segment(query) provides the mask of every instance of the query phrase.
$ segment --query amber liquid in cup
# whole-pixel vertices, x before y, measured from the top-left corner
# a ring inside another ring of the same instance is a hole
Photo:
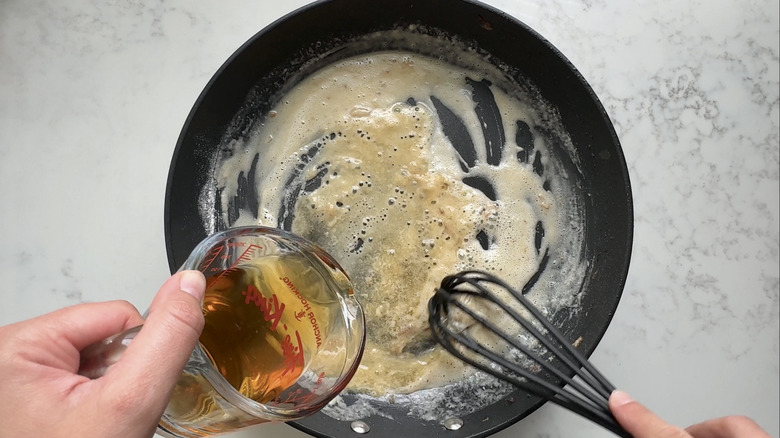
[[[295,252],[256,257],[207,278],[207,287],[203,305],[205,324],[199,347],[205,357],[229,384],[243,396],[260,404],[283,405],[289,409],[308,404],[328,373],[328,357],[332,357],[334,370],[345,360],[327,341],[332,327],[342,321],[342,310],[340,301],[323,288],[323,273],[330,275],[333,284],[352,288],[342,269],[324,264],[318,269],[312,265],[312,256]],[[184,372],[176,388],[160,425],[167,430],[166,423],[175,424],[177,429],[187,429],[190,434],[224,432],[267,420],[258,418],[244,421],[225,415],[226,402],[208,379]],[[301,376],[317,354],[320,373],[301,383]],[[209,270],[205,265],[200,267],[208,276]],[[203,263],[211,262],[208,257]]]
[[[365,322],[347,274],[325,251],[310,242],[280,230],[262,227],[246,227],[223,231],[208,238],[196,247],[181,269],[197,269],[204,273],[207,283],[202,309],[205,319],[204,330],[177,383],[158,427],[158,434],[175,438],[211,436],[237,430],[258,423],[299,419],[319,410],[345,387],[357,368],[365,341]],[[81,375],[97,379],[116,361],[141,327],[137,327],[95,344],[82,351]]]
[[[305,359],[316,354],[327,336],[333,309],[338,307],[337,301],[317,292],[321,280],[318,273],[307,267],[308,260],[297,254],[289,254],[284,256],[261,259],[255,265],[230,272],[223,276],[210,279],[203,305],[206,323],[200,342],[215,366],[230,384],[245,396],[261,403],[271,402],[297,380],[303,370]]]

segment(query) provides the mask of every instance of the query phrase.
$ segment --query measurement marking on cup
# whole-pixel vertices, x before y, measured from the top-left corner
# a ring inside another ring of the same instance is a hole
[[[242,262],[246,262],[252,259],[252,253],[256,250],[262,249],[262,246],[254,244],[250,244],[229,267],[218,274],[216,280],[217,280],[226,275],[237,270],[237,266]],[[211,258],[205,263],[205,267],[211,265],[223,249],[227,251],[230,246],[244,246],[242,245],[235,245],[228,244],[224,245],[221,245]],[[212,266],[209,270],[211,272],[216,272],[220,270],[220,268],[216,266]],[[227,255],[226,253],[223,257]]]
[[[225,247],[223,244],[218,247],[214,248],[210,250],[206,257],[201,263],[199,268],[201,271],[205,271],[205,269],[213,263],[222,252]]]

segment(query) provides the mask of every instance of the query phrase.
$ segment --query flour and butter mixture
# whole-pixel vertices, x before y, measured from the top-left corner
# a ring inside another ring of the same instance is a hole
[[[575,275],[562,256],[578,257],[578,236],[567,235],[578,226],[571,223],[572,213],[561,184],[556,178],[543,136],[531,137],[530,145],[518,145],[541,121],[531,105],[493,85],[492,76],[411,52],[374,52],[340,61],[310,75],[286,93],[247,138],[224,145],[230,151],[217,162],[215,169],[222,211],[227,211],[240,186],[236,175],[247,175],[253,162],[256,167],[257,211],[241,210],[231,226],[255,224],[284,227],[321,245],[339,261],[354,282],[356,296],[364,307],[369,338],[361,364],[348,389],[375,397],[424,391],[469,378],[474,373],[433,344],[428,333],[427,302],[443,276],[465,269],[492,271],[519,288],[536,272],[545,250],[551,252],[552,279],[540,281],[531,298],[550,312],[572,303],[571,292],[559,293],[553,285],[562,277]],[[486,121],[475,103],[474,84],[482,84],[493,96],[497,120]],[[455,148],[452,132],[440,122],[444,111],[458,115],[461,136],[470,140]],[[494,141],[485,134],[489,122],[504,129],[500,157],[488,157]]]

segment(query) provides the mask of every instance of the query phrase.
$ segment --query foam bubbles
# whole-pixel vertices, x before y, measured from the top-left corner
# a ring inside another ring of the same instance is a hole
[[[438,419],[464,415],[509,394],[511,388],[464,366],[440,348],[411,349],[427,331],[427,300],[443,277],[467,268],[492,271],[519,288],[534,274],[544,251],[551,250],[551,267],[540,280],[531,300],[551,311],[577,303],[569,285],[578,283],[585,269],[579,261],[582,234],[577,209],[564,181],[565,173],[550,158],[544,136],[537,136],[533,142],[538,164],[517,159],[515,137],[507,132],[504,159],[497,165],[488,165],[481,124],[474,110],[473,93],[466,78],[482,79],[482,74],[417,54],[387,51],[344,60],[314,73],[287,93],[283,103],[246,142],[245,152],[224,157],[217,166],[223,204],[235,194],[235,185],[229,181],[245,168],[246,156],[260,152],[259,223],[274,226],[294,169],[298,168],[302,189],[296,205],[292,231],[313,240],[333,255],[349,273],[367,317],[369,339],[360,369],[348,389],[359,392],[350,403],[339,397],[322,412],[339,419],[352,420],[382,414],[376,403],[389,403],[406,407],[419,419]],[[477,161],[465,171],[449,138],[445,134],[430,96],[434,96],[461,118],[474,144]],[[533,129],[544,120],[528,102],[491,87],[507,130],[521,119]],[[489,180],[495,200],[463,181],[468,176]],[[310,155],[312,141],[323,146]],[[252,222],[251,215],[239,215],[240,221]],[[539,238],[538,224],[543,224],[543,238]]]

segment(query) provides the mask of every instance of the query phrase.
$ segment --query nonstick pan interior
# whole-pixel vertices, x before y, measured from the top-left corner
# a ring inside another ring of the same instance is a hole
[[[245,135],[257,119],[270,110],[276,96],[304,73],[314,71],[323,65],[363,51],[394,48],[392,37],[378,47],[349,43],[362,36],[412,26],[430,34],[455,37],[477,47],[497,63],[505,64],[520,84],[527,84],[556,110],[571,139],[574,149],[558,148],[560,155],[577,155],[561,159],[567,163],[576,162],[576,182],[585,222],[584,255],[589,266],[580,286],[581,308],[573,316],[562,310],[554,318],[571,338],[583,337],[579,348],[589,356],[603,335],[619,302],[629,265],[633,225],[632,199],[627,169],[618,138],[600,102],[575,68],[548,42],[520,22],[499,11],[475,2],[459,0],[332,0],[312,4],[282,18],[254,36],[227,60],[198,97],[182,130],[171,163],[165,202],[165,234],[170,269],[175,272],[196,244],[209,234],[203,217],[211,215],[217,229],[229,226],[221,220],[222,212],[203,212],[202,196],[214,186],[212,165],[219,146],[227,138]],[[517,390],[492,405],[457,419],[463,424],[456,431],[445,428],[445,418],[427,422],[409,416],[404,410],[388,404],[385,415],[362,419],[371,429],[371,436],[484,437],[519,421],[541,405],[541,400]],[[349,421],[339,421],[320,413],[292,425],[315,436],[341,437],[358,436]],[[247,190],[239,202],[252,202],[253,191]]]

